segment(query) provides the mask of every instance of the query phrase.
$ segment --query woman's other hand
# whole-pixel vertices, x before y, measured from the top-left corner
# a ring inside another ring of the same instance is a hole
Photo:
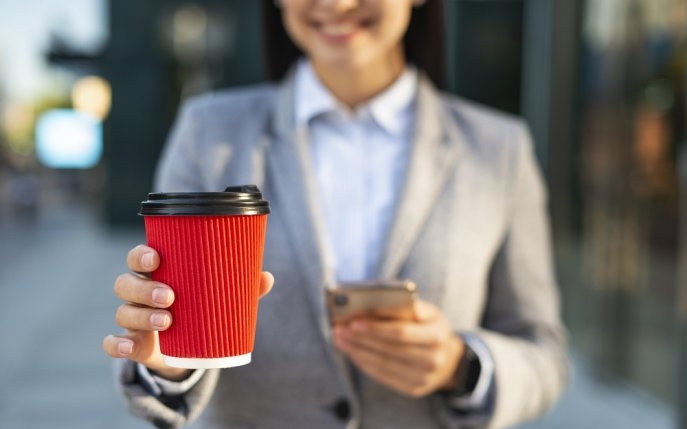
[[[402,394],[413,397],[421,397],[442,389],[453,387],[454,374],[464,351],[464,343],[452,330],[447,320],[438,308],[428,302],[418,301],[415,308],[415,320],[382,320],[369,317],[358,318],[345,325],[334,326],[334,340],[336,347],[346,354],[357,367],[378,382]]]

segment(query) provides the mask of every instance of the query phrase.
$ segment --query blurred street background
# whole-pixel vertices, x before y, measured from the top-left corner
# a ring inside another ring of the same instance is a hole
[[[9,429],[138,428],[149,427],[129,415],[114,385],[110,359],[100,350],[101,337],[116,330],[113,315],[118,303],[111,292],[115,277],[125,270],[126,251],[144,240],[138,205],[150,189],[153,170],[179,102],[191,94],[263,81],[258,1],[239,0],[24,0],[0,2],[0,345],[0,427]],[[573,380],[564,398],[548,416],[523,428],[687,429],[687,236],[684,219],[687,206],[687,0],[446,0],[448,89],[467,98],[526,117],[535,136],[537,153],[549,186],[557,266],[565,321],[570,331]]]

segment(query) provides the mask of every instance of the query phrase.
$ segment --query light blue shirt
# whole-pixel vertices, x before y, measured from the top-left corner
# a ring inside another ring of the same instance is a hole
[[[328,262],[333,269],[339,282],[364,280],[376,277],[378,265],[391,224],[404,180],[411,145],[413,126],[412,119],[418,84],[417,70],[409,66],[391,86],[363,105],[353,110],[339,103],[318,79],[308,60],[301,60],[297,66],[295,82],[295,117],[297,129],[307,132],[313,166],[328,243]]]

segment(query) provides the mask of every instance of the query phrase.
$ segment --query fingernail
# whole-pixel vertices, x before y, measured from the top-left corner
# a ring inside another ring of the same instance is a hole
[[[144,268],[152,268],[153,264],[153,253],[149,252],[146,252],[141,258],[141,263]]]
[[[155,288],[152,292],[152,299],[154,303],[165,306],[169,304],[172,299],[172,295],[171,291],[165,288]]]
[[[167,314],[163,313],[153,313],[150,318],[150,321],[153,326],[154,327],[159,329],[166,328],[169,323],[169,317]]]
[[[117,346],[118,352],[123,355],[129,355],[132,353],[133,349],[133,342],[131,341],[120,341]]]

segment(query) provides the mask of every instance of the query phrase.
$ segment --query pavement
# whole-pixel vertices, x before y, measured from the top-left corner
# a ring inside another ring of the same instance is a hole
[[[60,209],[56,208],[39,216],[35,222],[21,222],[4,223],[0,229],[0,342],[2,346],[0,357],[0,429],[82,429],[139,429],[153,427],[130,416],[125,410],[125,406],[114,386],[111,360],[101,351],[101,341],[105,334],[118,331],[112,318],[118,304],[112,292],[112,285],[118,273],[126,271],[124,259],[129,248],[144,239],[141,231],[133,230],[110,232],[99,226],[92,212]]]
[[[591,428],[618,429],[678,429],[677,412],[668,404],[659,400],[636,386],[619,381],[601,381],[585,359],[573,351],[571,355],[572,375],[568,388],[555,407],[538,421],[520,426],[519,429],[568,429]]]
[[[0,218],[0,369],[0,428],[7,429],[116,429],[142,429],[151,427],[129,415],[114,385],[111,360],[100,350],[103,335],[118,331],[112,319],[118,303],[112,292],[112,284],[119,273],[126,271],[125,256],[129,249],[145,239],[141,228],[110,230],[100,222],[97,210],[77,205],[63,205],[43,212],[34,220]],[[671,429],[677,427],[675,410],[639,389],[623,383],[608,384],[597,379],[582,357],[573,353],[574,376],[563,398],[551,412],[537,422],[519,427],[522,429],[567,429],[592,427],[632,429]]]

